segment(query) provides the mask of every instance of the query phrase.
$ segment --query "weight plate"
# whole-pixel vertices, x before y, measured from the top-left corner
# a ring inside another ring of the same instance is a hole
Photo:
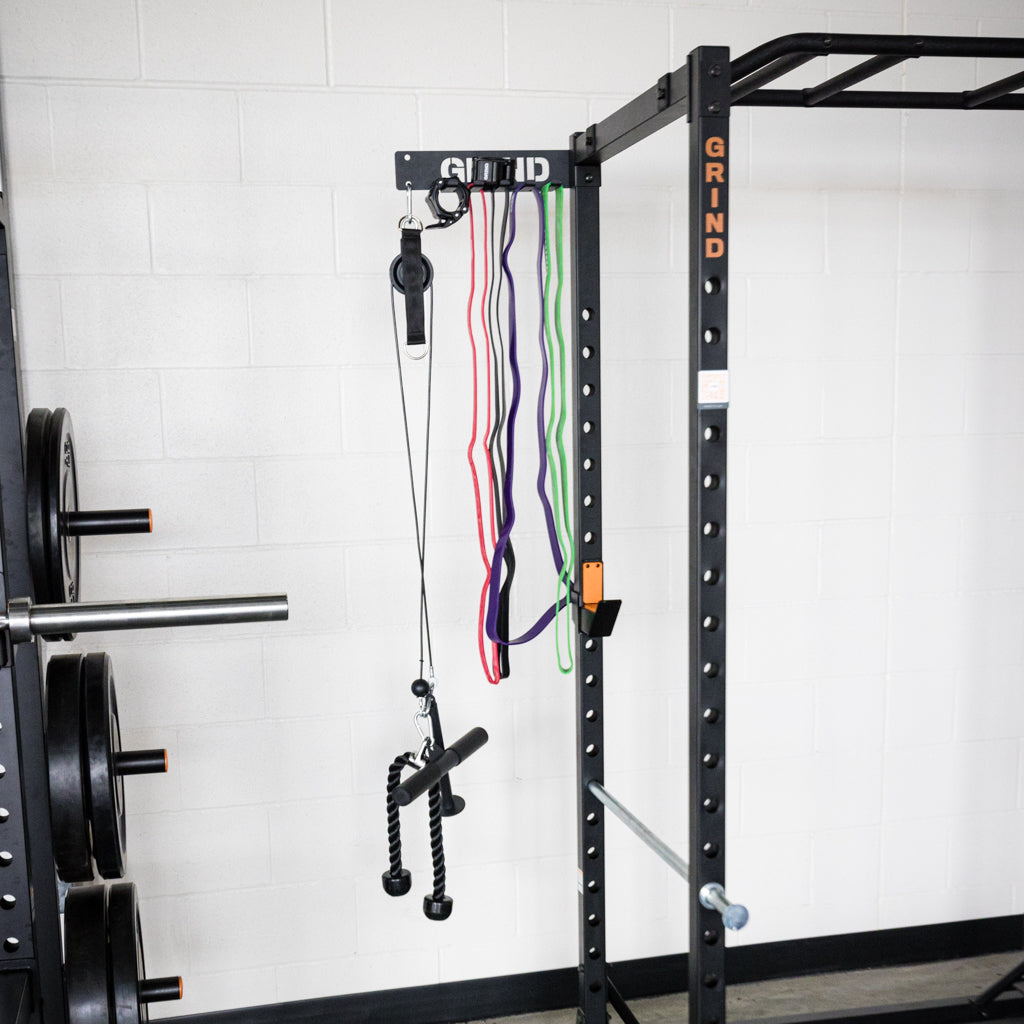
[[[141,1021],[148,1021],[148,1006],[140,1000],[140,984],[145,978],[144,955],[136,886],[132,883],[116,883],[109,886],[108,905],[108,925],[110,976],[110,993],[113,1012],[111,1016],[112,1024],[137,1024]]]
[[[83,665],[83,689],[84,747],[88,776],[87,788],[92,832],[93,855],[99,875],[104,878],[122,878],[125,873],[125,810],[123,780],[116,770],[116,755],[121,749],[119,722],[110,658],[104,652],[85,655]]]
[[[48,473],[47,450],[48,431],[51,415],[50,410],[43,408],[32,409],[27,421],[26,432],[26,515],[31,572],[35,599],[37,603],[50,603],[50,553],[51,547],[47,514],[48,503],[47,490]]]
[[[108,982],[107,893],[103,885],[71,888],[68,892],[65,903],[64,929],[65,937],[65,984],[70,1024],[114,1024]]]
[[[74,438],[70,414],[62,407],[53,411],[48,428],[46,523],[51,543],[50,552],[50,578],[52,598],[42,603],[66,603],[78,601],[80,597],[80,539],[69,535],[66,528],[67,513],[79,510]]]
[[[82,654],[54,656],[48,662],[46,673],[46,740],[50,793],[50,805],[55,863],[59,877],[66,882],[92,881],[94,877],[90,846],[87,783],[83,766],[82,721]]]

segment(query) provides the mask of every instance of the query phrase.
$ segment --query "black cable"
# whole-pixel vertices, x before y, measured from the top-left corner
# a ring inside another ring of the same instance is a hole
[[[427,342],[428,373],[426,426],[424,466],[423,505],[422,527],[417,499],[408,416],[401,357],[394,287],[391,291],[391,307],[393,320],[395,348],[412,500],[420,575],[420,674],[423,674],[424,656],[424,634],[428,658],[431,668],[433,663],[425,577],[426,519],[427,486],[429,462],[429,449],[432,395],[433,320],[434,312],[433,293],[430,289],[429,336]]]

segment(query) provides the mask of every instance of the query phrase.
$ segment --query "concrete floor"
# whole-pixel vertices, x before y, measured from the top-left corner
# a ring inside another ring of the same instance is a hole
[[[727,1013],[730,1020],[751,1020],[788,1014],[810,1013],[870,1006],[970,997],[978,994],[1024,959],[1024,953],[1016,951],[976,958],[902,967],[848,972],[730,986],[727,998]],[[684,1024],[687,1020],[686,998],[684,994],[632,1001],[629,1006],[641,1024]],[[576,1024],[575,1008],[541,1013],[466,1022],[470,1024]],[[610,1018],[618,1024],[618,1016]]]

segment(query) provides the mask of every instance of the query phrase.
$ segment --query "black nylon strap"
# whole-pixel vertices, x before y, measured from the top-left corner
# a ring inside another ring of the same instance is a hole
[[[401,245],[402,271],[402,281],[405,297],[407,344],[414,345],[426,344],[423,289],[424,281],[424,270],[420,242],[421,230],[403,227]]]

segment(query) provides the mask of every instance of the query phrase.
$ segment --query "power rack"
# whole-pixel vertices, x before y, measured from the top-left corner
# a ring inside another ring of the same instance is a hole
[[[601,444],[600,186],[601,164],[682,117],[689,121],[689,625],[689,1021],[693,1024],[724,1024],[726,1017],[726,953],[720,910],[700,895],[725,883],[726,534],[728,382],[729,126],[732,106],[1024,110],[1024,71],[965,92],[870,91],[851,88],[905,61],[931,57],[1024,60],[1024,39],[800,33],[774,39],[733,60],[725,47],[703,46],[692,51],[683,65],[599,123],[571,136],[567,152],[499,151],[396,152],[396,188],[427,190],[436,179],[463,172],[472,156],[515,159],[528,183],[556,182],[572,189],[574,448],[577,553],[576,580],[582,578],[582,563],[602,559]],[[637,1021],[610,979],[605,955],[604,834],[604,775],[602,638],[580,631],[577,644],[576,705],[579,963],[578,1024],[606,1024],[610,1005],[626,1024]],[[785,1018],[785,1024],[809,1024],[814,1021],[954,1022],[1024,1016],[1024,1001],[1012,986],[1024,978],[1024,964],[977,998]],[[765,86],[805,63],[830,54],[864,57],[862,62],[807,89],[769,89]]]

